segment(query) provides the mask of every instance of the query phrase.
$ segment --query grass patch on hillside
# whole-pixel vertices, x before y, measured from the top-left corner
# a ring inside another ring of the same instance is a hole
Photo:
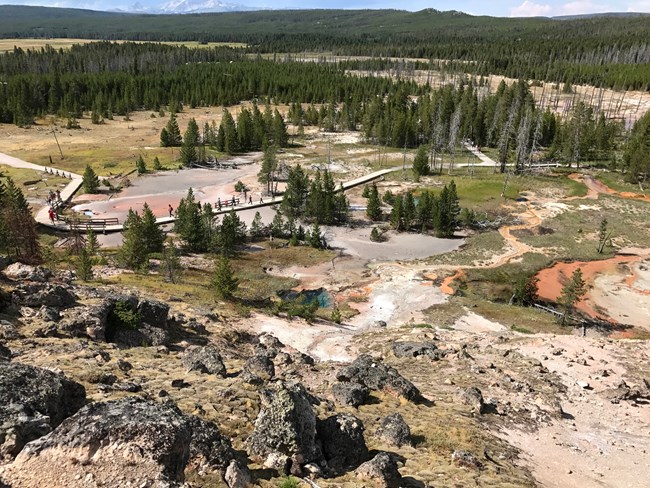
[[[631,183],[625,180],[625,175],[617,172],[607,172],[603,171],[596,174],[595,177],[605,185],[619,192],[647,193],[650,192],[650,182],[648,182],[643,186],[644,192],[638,184]]]
[[[650,229],[647,225],[649,207],[648,203],[602,195],[596,202],[585,204],[577,202],[569,203],[569,209],[543,222],[543,227],[549,231],[535,235],[525,231],[517,231],[513,233],[522,241],[536,247],[545,248],[547,254],[551,256],[566,259],[582,260],[601,259],[611,254],[615,250],[608,246],[603,254],[597,254],[599,224],[604,217],[608,220],[608,229],[612,232],[611,237],[616,247],[633,246],[647,247],[650,240]]]
[[[495,254],[500,254],[506,244],[502,236],[494,230],[474,234],[466,238],[466,243],[458,250],[451,252],[432,256],[426,259],[428,263],[436,264],[471,265],[477,261],[489,261]]]
[[[70,181],[69,179],[40,172],[32,169],[16,168],[0,164],[0,181],[5,182],[7,177],[12,178],[14,182],[23,193],[28,200],[37,199],[45,200],[50,190],[54,191],[63,189]]]

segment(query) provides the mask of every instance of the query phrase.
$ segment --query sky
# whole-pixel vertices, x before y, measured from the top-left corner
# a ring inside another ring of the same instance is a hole
[[[555,16],[610,12],[650,12],[650,0],[577,0],[573,1],[553,0],[507,0],[503,1],[467,0],[443,0],[437,1],[413,0],[407,4],[402,1],[390,0],[277,0],[271,2],[267,0],[220,0],[225,3],[238,4],[249,7],[270,8],[316,8],[377,9],[390,8],[417,11],[426,8],[434,8],[440,10],[457,10],[475,15],[487,15],[503,17]],[[132,11],[135,0],[1,0],[2,3],[17,5],[38,5],[58,7],[87,8],[97,10],[108,10],[118,8]],[[169,0],[136,0],[141,6],[154,9],[166,3]],[[194,3],[203,3],[204,0],[190,0]]]

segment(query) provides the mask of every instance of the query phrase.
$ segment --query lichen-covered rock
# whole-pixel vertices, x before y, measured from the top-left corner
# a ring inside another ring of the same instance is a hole
[[[230,441],[225,437],[223,437],[216,426],[196,416],[187,416],[189,421],[192,435],[191,436],[189,455],[189,465],[200,473],[213,471],[217,471],[224,475],[229,464],[235,457]],[[248,468],[242,467],[243,470]]]
[[[485,409],[485,403],[483,398],[482,393],[478,388],[474,387],[470,387],[461,391],[460,396],[461,400],[467,405],[470,406],[473,412],[480,414],[484,413]]]
[[[211,344],[204,346],[193,346],[188,349],[182,359],[183,365],[190,371],[197,371],[206,374],[212,374],[223,377],[226,377],[226,370],[221,356],[217,348]]]
[[[167,328],[167,324],[170,306],[164,302],[142,299],[137,306],[137,311],[140,315],[143,323],[145,323],[157,328]]]
[[[461,450],[456,450],[452,455],[452,462],[457,466],[477,469],[481,467],[482,463],[480,462],[476,456],[467,451]]]
[[[145,347],[166,345],[170,343],[170,335],[166,330],[143,323],[135,329],[123,327],[115,329],[112,338],[112,342],[127,347]]]
[[[397,413],[386,416],[381,422],[380,425],[375,434],[375,436],[381,439],[391,446],[399,447],[411,444],[411,435],[410,428],[403,418],[401,414]]]
[[[173,403],[157,403],[133,396],[114,401],[93,403],[83,408],[52,432],[25,447],[12,464],[5,468],[1,481],[11,481],[12,488],[33,486],[33,473],[39,473],[39,486],[83,487],[89,475],[96,486],[160,486],[177,487],[183,482],[185,469],[216,470],[223,474],[235,455],[228,440],[222,437],[215,426],[197,418],[183,414]]]
[[[69,287],[57,284],[49,283],[27,283],[19,284],[12,293],[12,300],[17,306],[36,307],[40,308],[41,306],[54,307],[59,309],[63,309],[74,305],[76,298],[74,294],[70,291]]]
[[[254,430],[247,442],[249,454],[263,461],[270,455],[278,453],[285,455],[292,459],[292,464],[303,465],[311,461],[322,459],[322,453],[316,443],[316,419],[305,389],[300,384],[288,385],[282,382],[278,382],[260,391],[261,403],[260,411],[255,422]]]
[[[420,399],[421,395],[418,389],[408,380],[401,376],[396,369],[386,365],[367,354],[362,354],[349,366],[341,369],[336,376],[339,381],[356,382],[366,386],[372,390],[384,391],[404,398],[411,401],[416,401]]]
[[[8,265],[3,272],[6,277],[12,280],[19,281],[23,281],[46,282],[51,278],[52,274],[49,269],[39,266],[33,266],[18,262]]]
[[[9,322],[4,320],[0,320],[0,339],[7,340],[13,340],[17,339],[21,337],[21,335],[18,330],[14,325]]]
[[[12,358],[12,353],[10,349],[4,345],[5,344],[0,343],[0,361],[8,361]]]
[[[426,356],[433,360],[438,360],[445,356],[444,355],[433,342],[416,342],[409,341],[405,342],[393,342],[393,352],[396,357],[411,357]]]
[[[275,369],[274,364],[269,356],[262,354],[256,354],[248,359],[244,365],[243,370],[243,375],[247,378],[251,379],[258,378],[264,381],[267,381],[271,379],[275,376]]]
[[[385,452],[379,452],[374,458],[360,465],[355,472],[358,478],[364,480],[370,480],[375,482],[378,486],[382,486],[386,488],[399,488],[402,477],[398,470],[398,466],[396,461],[392,456]]]
[[[359,418],[349,414],[338,414],[317,422],[317,434],[322,446],[323,453],[328,463],[329,467],[337,473],[345,472],[349,468],[355,468],[368,459],[368,449],[365,442],[363,424]]]
[[[357,407],[365,403],[369,396],[369,389],[359,383],[339,382],[332,385],[332,391],[335,401],[340,404]]]
[[[65,419],[79,410],[85,404],[85,390],[83,386],[51,371],[14,362],[0,362],[0,459],[12,459],[29,442],[49,432]]]

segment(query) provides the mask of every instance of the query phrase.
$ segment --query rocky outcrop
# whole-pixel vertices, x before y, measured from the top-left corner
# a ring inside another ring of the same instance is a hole
[[[364,437],[364,426],[360,419],[350,414],[339,414],[317,422],[317,434],[322,446],[322,450],[329,467],[336,473],[343,473],[350,468],[354,469],[368,458],[368,450]]]
[[[233,449],[229,440],[223,436],[215,425],[195,416],[186,416],[189,422],[191,433],[191,439],[189,447],[189,457],[188,466],[195,469],[200,473],[213,472],[217,471],[224,475],[230,463],[235,458]],[[239,466],[241,471],[247,471],[246,466]]]
[[[3,272],[6,277],[15,281],[23,281],[46,282],[51,278],[52,274],[49,269],[39,266],[33,266],[17,262],[6,267]]]
[[[48,433],[65,419],[79,410],[85,403],[85,390],[83,386],[60,375],[47,370],[13,362],[0,362],[0,458],[5,460],[13,458],[27,443]]]
[[[5,340],[13,340],[17,339],[21,337],[21,335],[18,330],[14,325],[9,322],[4,320],[0,320],[0,339]]]
[[[190,371],[197,371],[204,374],[213,374],[222,377],[226,377],[226,370],[221,355],[215,346],[210,345],[204,346],[193,346],[188,349],[182,359],[183,365]]]
[[[322,459],[322,453],[316,442],[316,419],[306,391],[300,384],[289,385],[282,382],[278,382],[260,391],[261,403],[261,408],[255,423],[254,431],[247,440],[248,452],[251,456],[265,462],[269,457],[289,459],[292,472],[300,472],[301,466],[309,462]]]
[[[161,404],[134,397],[119,400],[90,404],[65,421],[52,433],[29,444],[1,476],[15,488],[30,486],[30,474],[39,473],[40,486],[57,486],[76,487],[87,486],[87,481],[92,480],[94,486],[180,486],[186,467],[196,467],[202,470],[217,470],[224,474],[234,457],[229,441],[222,437],[215,426],[195,417],[185,415],[172,403]]]
[[[408,380],[401,376],[397,370],[374,359],[370,355],[364,354],[358,357],[351,365],[340,370],[336,376],[339,381],[355,382],[363,385],[372,390],[384,391],[404,398],[411,401],[416,401],[422,398],[418,389]]]
[[[413,358],[415,357],[424,356],[434,360],[438,360],[444,357],[444,353],[438,349],[436,345],[432,342],[412,342],[394,342],[392,347],[394,355],[397,357],[409,357]]]
[[[23,283],[18,285],[12,293],[12,302],[18,306],[35,307],[41,308],[41,306],[54,307],[60,309],[64,309],[74,305],[76,298],[68,286],[50,283],[35,283]]]
[[[473,387],[465,389],[460,392],[460,398],[463,403],[471,407],[472,412],[479,414],[484,413],[486,408],[482,393],[479,388]]]
[[[355,472],[358,478],[364,480],[371,480],[378,486],[382,486],[386,488],[399,488],[402,477],[398,470],[397,461],[389,454],[385,452],[379,452],[374,458],[360,465]]]
[[[391,446],[399,447],[411,444],[411,433],[408,425],[399,413],[395,413],[386,417],[381,421],[380,425],[375,434],[375,436],[381,439]]]
[[[339,382],[332,385],[332,393],[336,402],[342,405],[347,405],[355,407],[355,408],[365,403],[369,396],[369,390],[364,386],[357,383]]]
[[[0,343],[0,361],[8,361],[12,358],[12,353],[10,349],[4,345],[5,344]]]
[[[242,373],[244,380],[253,383],[258,384],[271,379],[275,376],[275,368],[272,359],[267,355],[258,353],[248,359],[244,365]]]
[[[149,300],[140,300],[134,295],[108,295],[99,304],[86,307],[80,307],[68,310],[67,316],[57,324],[57,331],[63,335],[75,337],[86,336],[94,340],[112,342],[127,347],[151,346],[168,345],[170,340],[168,317],[169,311],[169,306],[161,302]],[[129,315],[129,320],[125,320],[125,315]]]

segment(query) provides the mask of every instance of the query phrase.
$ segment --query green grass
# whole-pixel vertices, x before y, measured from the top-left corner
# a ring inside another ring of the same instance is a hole
[[[613,172],[599,172],[596,176],[597,179],[607,186],[619,192],[623,192],[644,193],[639,185],[628,182],[621,173]],[[650,189],[650,182],[643,187],[646,194]]]

